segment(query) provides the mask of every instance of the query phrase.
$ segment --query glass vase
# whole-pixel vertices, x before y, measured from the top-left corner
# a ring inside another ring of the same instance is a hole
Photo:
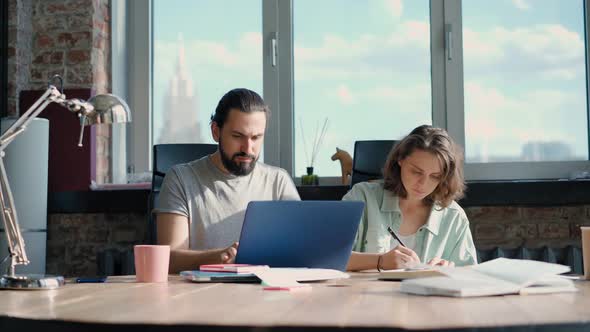
[[[318,185],[319,183],[319,178],[317,175],[313,174],[314,168],[312,167],[307,167],[307,175],[303,175],[301,179],[302,185]]]

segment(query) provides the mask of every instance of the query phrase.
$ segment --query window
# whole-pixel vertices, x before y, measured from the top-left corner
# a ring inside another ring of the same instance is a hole
[[[542,0],[538,1],[509,1],[499,2],[463,1],[463,35],[466,161],[471,163],[588,160],[588,139],[583,1]]]
[[[299,176],[313,163],[315,173],[321,176],[340,176],[340,164],[329,159],[337,147],[348,151],[352,157],[355,140],[392,139],[402,137],[419,124],[432,124],[430,65],[430,39],[429,0],[413,1],[293,0],[294,69],[294,143],[295,175]],[[327,128],[322,138],[321,134],[325,123]]]
[[[464,145],[466,149],[466,175],[468,179],[518,179],[573,178],[588,170],[588,122],[586,52],[585,2],[581,0],[564,2],[554,0],[496,2],[462,1],[463,46],[462,51],[464,62],[463,88],[464,98]]]
[[[153,35],[153,144],[170,143],[213,143],[210,131],[210,118],[223,94],[235,87],[246,87],[262,94],[262,12],[260,0],[235,1],[220,0],[187,1],[183,0],[153,0]]]
[[[268,126],[264,149],[266,162],[284,168],[297,178],[311,162],[313,143],[327,118],[328,127],[314,164],[321,179],[336,182],[340,172],[338,163],[329,160],[337,146],[353,153],[354,140],[399,138],[419,124],[429,123],[446,129],[466,150],[465,177],[470,180],[563,178],[589,169],[587,82],[586,1],[524,0],[485,1],[473,0],[408,1],[398,0],[279,0],[166,2],[153,0],[152,20],[140,7],[130,11],[129,22],[152,23],[154,30],[153,41],[149,27],[130,23],[131,45],[145,37],[152,44],[147,51],[128,45],[129,66],[134,67],[139,58],[153,56],[153,72],[148,65],[130,71],[130,100],[139,104],[128,146],[128,151],[139,152],[152,135],[142,118],[153,118],[154,143],[164,142],[165,128],[175,128],[163,113],[178,107],[167,105],[170,83],[186,77],[174,73],[179,51],[184,44],[186,72],[191,73],[194,95],[187,95],[195,106],[202,140],[209,141],[209,117],[222,94],[235,86],[246,86],[263,94],[273,113]],[[153,73],[153,105],[141,103],[150,87],[141,87],[146,80],[144,72]],[[146,158],[128,157],[129,163],[147,165]]]

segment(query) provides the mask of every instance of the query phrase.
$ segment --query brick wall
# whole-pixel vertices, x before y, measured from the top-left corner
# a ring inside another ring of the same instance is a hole
[[[55,73],[63,77],[65,89],[90,88],[97,94],[110,92],[110,21],[108,0],[10,0],[9,7],[9,100],[9,114],[15,115],[24,112],[18,109],[18,95],[21,90],[45,89],[48,81]],[[98,183],[110,182],[111,177],[110,162],[111,151],[110,144],[111,133],[110,126],[98,125],[95,130],[97,148],[96,179]]]
[[[102,251],[112,249],[127,251],[132,249],[133,245],[143,243],[146,236],[147,224],[146,214],[127,213],[105,214],[98,214],[51,214],[48,219],[46,262],[46,273],[70,276],[93,275],[97,274],[97,254]]]
[[[49,217],[47,252],[47,273],[60,274],[70,276],[95,274],[97,269],[96,258],[98,252],[108,249],[131,250],[133,245],[144,243],[147,229],[147,216],[143,214],[54,214]],[[468,216],[476,247],[483,250],[496,247],[507,248],[515,248],[519,247],[536,248],[547,246],[553,248],[561,248],[571,245],[581,247],[580,225],[590,226],[590,205],[583,206],[549,207],[472,207],[464,209]]]
[[[477,247],[481,249],[488,249],[492,247],[514,248],[522,246],[529,248],[536,248],[544,246],[563,248],[568,245],[581,246],[580,225],[590,226],[590,204],[582,206],[544,207],[473,207],[464,209],[469,218],[472,233]]]
[[[9,11],[8,62],[8,114],[13,116],[18,114],[18,95],[21,90],[28,89],[29,85],[31,60],[32,58],[32,37],[33,33],[32,28],[32,0],[9,0]]]

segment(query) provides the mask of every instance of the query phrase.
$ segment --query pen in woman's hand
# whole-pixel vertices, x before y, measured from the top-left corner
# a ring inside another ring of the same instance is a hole
[[[398,241],[401,246],[406,247],[400,239],[391,228],[391,227],[388,226],[387,229],[390,234],[394,237],[394,239]]]

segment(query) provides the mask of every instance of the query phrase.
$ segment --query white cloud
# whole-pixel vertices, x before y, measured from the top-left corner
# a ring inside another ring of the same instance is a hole
[[[562,79],[571,80],[583,74],[584,62],[584,42],[581,35],[558,24],[545,24],[511,29],[496,27],[487,31],[474,31],[468,27],[464,29],[464,57],[466,73],[477,75],[494,75],[510,73],[512,74],[528,76],[534,79],[536,74],[541,79]]]
[[[515,7],[521,10],[527,10],[531,8],[531,7],[527,0],[514,0],[512,1]]]
[[[464,28],[463,34],[464,56],[468,61],[476,63],[480,65],[488,64],[492,62],[501,60],[504,56],[504,52],[500,43],[495,43],[484,39],[483,33],[476,32],[468,28]]]
[[[363,95],[369,100],[373,100],[379,102],[384,102],[387,104],[396,105],[396,112],[413,112],[416,110],[406,106],[426,101],[430,102],[431,90],[430,85],[424,84],[417,84],[402,87],[386,86],[377,86],[366,91]]]
[[[385,0],[384,3],[386,8],[393,17],[398,19],[402,16],[403,12],[403,4],[402,0]]]
[[[576,128],[578,122],[585,121],[585,96],[574,92],[544,89],[533,89],[520,93],[512,93],[474,81],[467,81],[465,87],[466,141],[470,148],[467,154],[483,156],[483,160],[492,155],[509,156],[507,155],[519,156],[524,143],[533,141],[540,142],[562,142],[571,146],[573,150],[579,149],[581,143],[578,136],[585,133]]]
[[[336,90],[336,94],[341,104],[345,105],[349,105],[355,102],[355,99],[352,94],[348,86],[344,85],[340,85]]]
[[[551,81],[552,80],[560,80],[564,81],[573,80],[578,76],[578,74],[575,69],[571,68],[573,69],[564,69],[546,70],[541,73],[541,75],[542,79]]]
[[[219,67],[242,68],[247,68],[252,65],[257,65],[256,71],[260,69],[261,62],[262,42],[262,37],[260,32],[245,32],[240,37],[238,41],[233,43],[229,43],[220,41],[200,40],[184,40],[185,46],[186,62],[192,66],[203,68],[208,67],[212,68]],[[178,51],[178,42],[174,41],[168,41],[156,40],[154,44],[156,60],[158,65],[165,67],[175,64]]]
[[[430,32],[428,23],[419,21],[406,21],[397,25],[394,30],[383,36],[368,34],[361,35],[355,39],[347,38],[332,34],[324,34],[321,45],[311,47],[300,42],[294,46],[295,68],[295,80],[337,79],[355,79],[388,75],[390,76],[397,71],[422,73],[430,67]]]
[[[542,80],[574,80],[584,74],[584,40],[580,34],[559,24],[541,24],[532,26],[512,28],[496,27],[487,30],[477,31],[465,26],[463,35],[465,74],[481,77],[488,75],[496,76],[510,74]],[[396,25],[394,29],[384,35],[366,34],[356,38],[345,37],[333,34],[325,34],[320,45],[308,46],[300,41],[295,46],[295,68],[296,80],[338,79],[355,79],[396,74],[400,72],[416,76],[421,75],[423,69],[430,67],[430,28],[428,22],[418,21],[403,21]]]
[[[414,47],[424,49],[429,49],[430,45],[430,26],[427,22],[411,20],[403,22],[399,28],[391,34],[388,46],[398,47],[403,49],[403,47]]]
[[[245,51],[249,54],[256,53],[258,54],[262,48],[262,34],[259,32],[246,32],[241,36],[239,43],[239,50]]]
[[[431,89],[429,84],[413,84],[405,86],[398,86],[383,84],[371,86],[364,86],[361,88],[352,88],[344,83],[338,86],[330,89],[324,89],[323,93],[326,99],[334,98],[339,103],[344,106],[350,106],[363,105],[364,108],[370,105],[379,105],[379,109],[371,108],[370,112],[373,114],[393,115],[405,114],[411,117],[418,113],[428,113],[431,108]],[[358,108],[353,107],[353,112],[358,111]]]

